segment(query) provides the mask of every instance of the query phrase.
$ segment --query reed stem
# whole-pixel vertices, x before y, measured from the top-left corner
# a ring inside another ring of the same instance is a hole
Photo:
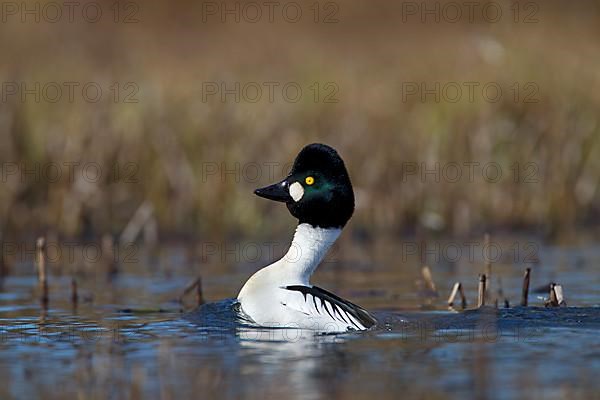
[[[45,258],[45,241],[44,237],[39,237],[36,242],[36,266],[38,273],[38,280],[41,291],[41,295],[40,299],[43,307],[46,308],[49,300],[47,278],[47,274]]]
[[[485,306],[485,302],[486,284],[486,275],[484,274],[480,274],[479,278],[478,297],[478,307],[480,307]]]
[[[521,301],[520,305],[526,307],[528,304],[528,299],[530,282],[530,278],[531,268],[527,268],[525,271],[523,282],[522,291]]]
[[[75,278],[72,278],[71,283],[71,300],[73,307],[76,307],[78,303],[78,291],[77,280],[76,282]]]

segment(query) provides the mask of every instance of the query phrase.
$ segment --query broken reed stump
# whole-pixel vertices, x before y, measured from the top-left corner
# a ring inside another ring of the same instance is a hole
[[[74,277],[73,279],[72,277],[71,284],[71,300],[73,307],[77,307],[78,301],[78,293],[77,282]]]
[[[551,282],[550,287],[550,297],[548,301],[546,302],[546,306],[550,306],[554,307],[558,306],[558,302],[554,288],[555,288],[555,284]]]
[[[183,304],[184,297],[194,289],[196,289],[196,302],[198,306],[204,305],[205,301],[203,296],[202,283],[202,279],[203,278],[199,277],[196,279],[185,288],[182,294],[178,299],[179,303]]]
[[[459,292],[461,297],[461,305],[463,309],[466,309],[467,305],[467,301],[463,288],[462,283],[459,288]]]
[[[480,274],[479,278],[478,295],[478,307],[480,307],[485,306],[485,302],[486,284],[486,275],[484,274]]]
[[[425,283],[425,286],[428,291],[431,295],[433,297],[438,297],[439,295],[435,284],[433,280],[431,271],[429,267],[425,265],[426,266],[423,266],[421,271],[423,279]]]
[[[530,282],[530,278],[531,268],[527,268],[524,275],[522,290],[521,302],[520,305],[526,307],[528,304],[528,299]]]
[[[460,282],[456,282],[453,287],[451,294],[448,300],[448,306],[452,308],[453,308],[455,299],[458,293],[461,297],[461,308],[464,309],[466,308],[467,304],[462,285]]]
[[[39,237],[36,242],[36,266],[38,273],[38,279],[41,291],[41,295],[40,299],[43,307],[46,308],[48,304],[48,300],[49,298],[48,293],[47,274],[45,258],[45,241],[44,237]]]
[[[545,307],[557,307],[561,306],[566,305],[564,299],[562,286],[558,284],[552,283],[550,285],[550,298],[545,303]]]
[[[449,298],[447,302],[449,307],[453,307],[455,298],[458,293],[460,286],[461,288],[461,284],[460,282],[456,282],[453,287],[452,291]]]
[[[555,284],[554,286],[554,290],[555,296],[557,300],[559,306],[566,306],[566,302],[564,299],[563,287],[559,284]]]

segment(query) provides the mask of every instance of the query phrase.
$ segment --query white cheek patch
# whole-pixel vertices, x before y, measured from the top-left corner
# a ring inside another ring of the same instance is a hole
[[[304,189],[300,183],[296,182],[293,182],[289,187],[289,193],[292,198],[295,202],[297,202],[301,200],[304,194]]]

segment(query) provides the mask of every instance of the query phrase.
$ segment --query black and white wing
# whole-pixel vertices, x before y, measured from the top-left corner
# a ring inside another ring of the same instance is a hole
[[[373,326],[377,323],[376,319],[368,312],[359,306],[348,301],[330,292],[315,286],[310,287],[301,285],[291,285],[284,288],[288,290],[299,292],[303,295],[306,306],[317,313],[336,321],[346,323],[351,327],[360,330],[369,328]]]

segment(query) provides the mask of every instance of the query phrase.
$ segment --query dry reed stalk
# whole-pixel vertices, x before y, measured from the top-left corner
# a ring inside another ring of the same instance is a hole
[[[121,234],[120,241],[121,246],[131,243],[135,242],[147,223],[151,220],[154,214],[154,208],[150,202],[146,200],[139,206]]]
[[[118,273],[118,267],[115,259],[114,238],[109,234],[103,235],[101,240],[102,254],[103,260],[106,265],[107,273],[110,277]]]
[[[466,298],[464,294],[463,286],[460,282],[456,282],[453,287],[451,294],[448,300],[448,305],[449,307],[453,307],[455,299],[458,293],[459,295],[460,293],[461,301],[461,309],[465,309],[467,305]]]
[[[486,276],[486,292],[485,290],[486,301],[492,301],[492,296],[493,296],[492,289],[492,267],[490,251],[490,234],[485,232],[484,237],[484,273]],[[497,308],[498,301],[497,297],[493,299],[494,304]]]
[[[459,292],[461,297],[461,305],[462,309],[466,309],[467,305],[467,301],[462,284],[461,284],[459,288]]]
[[[554,288],[555,288],[555,284],[551,283],[549,287],[550,291],[549,299],[545,302],[545,306],[548,307],[556,307],[558,306],[558,302]]]
[[[4,260],[4,254],[3,254],[1,255],[0,256],[0,289],[1,287],[4,279],[7,274],[7,269]]]
[[[204,304],[205,302],[203,295],[202,283],[201,278],[198,278],[198,283],[196,286],[196,301],[198,306],[200,306]]]
[[[508,299],[504,296],[502,281],[499,276],[498,280],[498,284],[497,299],[496,297],[495,302],[496,308],[498,308],[498,304],[501,298],[503,301],[505,308],[508,308],[507,303],[508,303]]]
[[[550,286],[550,295],[549,299],[545,303],[545,307],[557,307],[562,306],[567,304],[564,300],[563,290],[562,285],[551,283]]]
[[[530,278],[531,268],[527,268],[524,275],[522,290],[521,302],[520,305],[526,307],[528,304],[528,299],[530,282]]]
[[[453,287],[452,291],[449,298],[448,299],[448,305],[449,307],[453,307],[455,298],[458,293],[461,286],[461,284],[460,282],[456,282]]]
[[[490,236],[487,232],[484,235],[484,247],[485,251],[484,256],[484,270],[486,275],[488,279],[491,279],[492,273],[492,267],[490,255]]]
[[[554,287],[555,296],[559,306],[566,306],[566,302],[564,299],[564,294],[562,285],[558,284],[555,284]]]
[[[425,265],[424,267],[423,265],[421,272],[422,272],[422,276],[426,285],[427,289],[430,291],[433,296],[438,297],[438,294],[437,289],[433,280],[431,271],[429,267]]]
[[[41,295],[41,301],[44,308],[47,307],[48,302],[49,298],[48,293],[47,274],[45,258],[45,241],[44,237],[39,237],[36,242],[36,266],[38,273],[38,281],[42,292]]]
[[[203,296],[202,283],[202,278],[198,277],[185,288],[182,294],[178,299],[179,303],[183,303],[184,297],[194,289],[196,289],[196,301],[198,306],[202,305],[206,302]]]
[[[2,251],[2,254],[0,254],[0,285],[1,285],[3,280],[7,273],[7,269],[5,263],[4,255],[4,251]],[[0,242],[0,247],[1,245],[3,250],[4,249],[4,243],[1,239]]]
[[[480,307],[485,306],[485,302],[486,284],[486,275],[482,273],[479,277],[478,296],[478,307]]]
[[[76,307],[78,303],[78,293],[77,280],[76,282],[75,278],[72,278],[71,283],[71,301],[73,306]]]

